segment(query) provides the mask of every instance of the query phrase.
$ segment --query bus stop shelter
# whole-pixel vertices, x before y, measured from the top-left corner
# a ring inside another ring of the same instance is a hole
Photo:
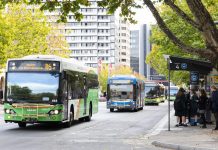
[[[169,73],[168,74],[168,82],[170,83],[170,71],[190,71],[190,84],[194,85],[198,85],[199,84],[199,80],[202,75],[206,83],[206,76],[212,71],[213,67],[212,63],[208,61],[204,61],[195,59],[186,58],[174,56],[164,55],[165,59],[167,59]],[[168,123],[168,131],[170,131],[170,84],[168,86]]]

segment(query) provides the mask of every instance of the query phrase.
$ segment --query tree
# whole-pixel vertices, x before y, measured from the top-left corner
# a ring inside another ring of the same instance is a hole
[[[107,64],[103,64],[99,73],[99,77],[98,75],[100,87],[102,92],[105,92],[107,88],[107,82],[109,75],[109,68]]]
[[[133,18],[135,13],[133,8],[139,8],[143,6],[147,6],[150,10],[155,18],[159,27],[167,36],[170,40],[184,52],[196,55],[209,60],[214,64],[217,69],[218,67],[218,30],[214,22],[214,14],[211,14],[210,11],[205,4],[213,5],[217,11],[218,0],[144,0],[142,5],[137,4],[137,0],[103,0],[98,2],[98,6],[104,7],[108,9],[108,13],[114,13],[121,6],[121,15],[131,22],[135,22]],[[172,31],[166,24],[163,19],[160,15],[154,4],[158,2],[158,4],[163,3],[167,5],[180,17],[198,31],[203,38],[204,44],[203,48],[201,47],[195,47],[188,45],[181,40],[181,38],[176,36]],[[54,11],[56,7],[60,7],[61,12],[61,16],[60,20],[66,21],[66,16],[71,12],[75,13],[74,18],[81,21],[83,15],[79,11],[81,5],[89,6],[90,4],[89,0],[59,1],[55,0],[53,1],[47,1],[41,5],[41,10],[45,10]],[[190,11],[190,15],[186,13],[183,9],[177,6],[181,1],[185,1]],[[3,8],[7,3],[11,2],[24,1],[22,0],[3,0],[0,4]],[[41,0],[33,0],[27,1],[25,0],[26,3],[31,4],[41,4]]]
[[[144,76],[141,75],[137,73],[133,73],[133,72],[132,68],[128,66],[122,66],[124,65],[115,66],[111,71],[109,75],[109,68],[108,64],[103,64],[99,73],[99,81],[101,89],[102,92],[106,91],[107,85],[107,81],[109,76],[110,77],[114,75],[134,75],[140,79],[145,80]]]
[[[60,34],[54,33],[54,29],[46,22],[46,18],[40,10],[36,8],[34,9],[27,9],[27,6],[22,4],[9,4],[6,9],[0,11],[0,68],[3,68],[5,64],[7,59],[11,58],[20,57],[31,54],[50,54],[65,55],[68,53],[67,46],[67,42],[62,39]]]
[[[126,75],[133,74],[133,71],[131,67],[122,65],[117,65],[119,66],[115,66],[111,73],[111,75],[120,75],[118,74],[122,75]]]
[[[196,55],[192,55],[187,53],[185,53],[179,48],[174,45],[157,26],[158,25],[154,25],[152,28],[152,34],[151,41],[153,46],[152,47],[152,51],[148,57],[147,58],[146,62],[150,64],[158,73],[163,74],[167,77],[168,75],[167,65],[165,59],[163,58],[163,54],[174,55],[186,57],[191,58],[200,58]],[[203,48],[204,46],[204,42],[199,32],[189,24],[182,19],[183,18],[178,17],[176,13],[172,11],[168,5],[162,5],[157,8],[160,10],[160,14],[165,21],[165,22],[169,28],[170,27],[174,34],[182,40],[185,44],[190,45],[193,47],[198,47]],[[187,72],[180,72],[176,71],[171,73],[171,79],[172,79],[174,83],[179,84],[182,82],[188,83],[189,81],[189,73]],[[188,7],[185,2],[181,2],[177,5],[181,8],[189,15],[190,15],[190,13]],[[209,5],[206,1],[205,3],[207,6],[211,13],[216,14],[216,10],[213,5]],[[164,62],[165,63],[160,63],[160,62]]]

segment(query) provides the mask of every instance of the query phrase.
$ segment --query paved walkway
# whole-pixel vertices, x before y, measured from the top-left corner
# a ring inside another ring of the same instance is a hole
[[[160,129],[160,134],[148,137],[150,141],[151,139],[152,144],[157,146],[160,147],[171,149],[186,150],[218,150],[218,131],[213,131],[212,129],[216,126],[214,125],[207,125],[207,128],[205,129],[200,128],[201,125],[196,126],[180,127],[175,127],[176,121],[176,119],[173,115],[171,118],[171,131],[168,131],[168,129],[166,125],[163,129]]]

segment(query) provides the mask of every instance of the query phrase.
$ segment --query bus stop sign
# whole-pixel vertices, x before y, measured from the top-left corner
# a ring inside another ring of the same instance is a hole
[[[188,70],[188,64],[186,63],[170,63],[170,70]]]
[[[199,73],[195,71],[191,71],[190,74],[190,84],[193,85],[198,85],[199,83]]]

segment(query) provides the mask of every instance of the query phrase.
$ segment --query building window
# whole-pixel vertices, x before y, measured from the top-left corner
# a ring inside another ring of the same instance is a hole
[[[121,55],[126,55],[126,52],[121,52]]]

